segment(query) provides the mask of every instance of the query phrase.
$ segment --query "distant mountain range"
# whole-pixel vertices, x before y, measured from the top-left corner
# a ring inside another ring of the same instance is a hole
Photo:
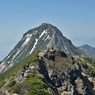
[[[35,28],[30,30],[24,34],[21,40],[8,55],[8,56],[5,57],[7,58],[3,58],[5,59],[1,62],[0,67],[0,73],[4,72],[5,71],[17,63],[21,60],[25,58],[26,56],[30,55],[33,51],[40,50],[44,49],[57,48],[64,51],[64,52],[68,52],[72,54],[72,55],[87,56],[88,56],[87,54],[79,49],[73,45],[71,41],[62,35],[61,31],[56,27],[52,25],[47,23],[43,23],[43,24]]]
[[[83,50],[83,51],[88,53],[90,55],[94,57],[95,57],[95,48],[90,46],[90,45],[85,44],[85,45],[79,47],[79,49]]]

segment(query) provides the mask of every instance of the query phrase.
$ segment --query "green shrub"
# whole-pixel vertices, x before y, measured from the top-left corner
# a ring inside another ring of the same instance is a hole
[[[0,88],[7,82],[2,81],[4,82],[0,82]]]
[[[47,87],[46,84],[42,81],[40,76],[39,76],[35,74],[31,73],[27,75],[28,81],[25,81],[23,82],[29,86],[29,93],[28,91],[27,95],[52,95],[47,91]]]
[[[30,63],[34,61],[35,61],[36,57],[37,51],[34,52],[19,62],[15,65],[11,67],[11,68],[4,72],[5,73],[0,74],[0,83],[4,81],[7,77],[9,77],[20,70],[21,69],[22,69],[24,65],[25,65],[29,62]]]
[[[54,69],[53,68],[53,73],[58,74],[59,74],[58,70]]]
[[[11,77],[9,83],[8,82],[7,87],[13,87],[11,86],[15,85],[16,82],[13,77]]]
[[[88,66],[88,70],[90,71],[94,71],[95,73],[95,68],[91,66]]]
[[[93,60],[94,59],[89,58],[85,58],[84,56],[83,60],[84,58],[84,62],[91,64],[88,66],[88,71],[94,71],[95,73],[95,64]]]
[[[68,85],[71,83],[67,82],[64,84]]]
[[[31,73],[30,73],[26,76],[26,80],[21,83],[16,84],[10,89],[10,93],[16,93],[20,95],[51,95],[47,90],[47,86],[46,85],[41,79],[41,77],[35,74]]]
[[[16,84],[9,90],[10,94],[15,93],[19,94],[20,95],[25,95],[28,91],[28,86],[26,84],[18,83]]]
[[[32,90],[26,95],[52,95],[45,89],[39,89],[37,90]]]
[[[52,69],[53,65],[52,63],[48,63],[50,69],[51,67]]]
[[[92,63],[93,63],[92,59],[91,58],[87,58],[85,57],[83,58],[85,62]]]
[[[84,61],[80,58],[78,58],[77,57],[78,61],[82,62]]]

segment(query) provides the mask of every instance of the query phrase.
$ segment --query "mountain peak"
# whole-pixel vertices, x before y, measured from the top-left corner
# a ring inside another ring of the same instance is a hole
[[[82,45],[85,46],[87,46],[92,47],[90,45],[86,44]]]
[[[57,27],[52,25],[53,24],[47,23],[43,23],[38,27],[42,26],[41,27],[47,26],[47,28],[55,29],[59,31],[60,31]]]
[[[54,27],[52,24],[48,23],[43,23],[38,27],[46,27],[47,25],[47,28]]]
[[[64,51],[65,52],[69,52],[73,55],[85,55],[85,53],[80,50],[73,45],[70,40],[63,36],[63,35],[60,30],[56,27],[48,23],[44,23],[39,26],[35,28],[30,30],[24,34],[21,40],[15,47],[1,63],[0,66],[0,73],[5,71],[11,67],[16,64],[21,60],[32,53],[33,51],[45,49],[56,48]]]
[[[52,25],[49,23],[43,23],[40,25]]]
[[[42,26],[45,25],[54,26],[52,24],[48,23],[43,23],[41,24]]]
[[[91,45],[85,44],[85,45],[78,47],[85,52],[86,52],[95,58],[95,48],[90,46]]]

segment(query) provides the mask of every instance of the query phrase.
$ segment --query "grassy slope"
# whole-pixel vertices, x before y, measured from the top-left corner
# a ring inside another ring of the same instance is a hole
[[[45,83],[42,81],[41,77],[37,75],[32,73],[28,74],[26,80],[21,83],[16,83],[14,79],[11,75],[13,75],[13,74],[18,72],[18,70],[22,69],[24,65],[25,65],[29,62],[31,62],[35,61],[37,53],[37,51],[34,52],[21,61],[19,63],[12,67],[8,70],[2,74],[0,74],[0,87],[4,84],[4,80],[8,77],[12,77],[12,79],[10,79],[10,80],[6,87],[9,88],[10,88],[9,91],[11,93],[18,93],[20,95],[25,95],[23,94],[28,95],[50,95],[52,94],[47,91],[47,87]],[[24,92],[25,88],[27,91],[28,92]]]
[[[26,78],[22,83],[18,83],[11,85],[11,89],[9,91],[12,95],[12,93],[16,93],[20,95],[50,95],[52,94],[47,91],[47,86],[46,85],[42,80],[40,76],[32,73],[28,73],[27,77]]]
[[[14,74],[19,70],[23,68],[23,66],[27,64],[29,62],[33,62],[36,58],[37,51],[34,52],[28,56],[24,59],[22,60],[17,64],[12,67],[8,70],[1,74],[0,75],[0,87],[1,87],[4,80],[8,77],[9,77]]]

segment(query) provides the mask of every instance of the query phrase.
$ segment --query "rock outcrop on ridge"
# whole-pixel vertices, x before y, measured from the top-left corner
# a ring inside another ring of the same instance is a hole
[[[53,48],[51,49],[42,50],[38,52],[37,52],[35,60],[29,64],[29,68],[24,72],[24,76],[22,78],[21,70],[18,71],[18,73],[11,75],[13,76],[16,83],[12,85],[13,86],[9,88],[8,87],[9,91],[14,90],[17,88],[13,89],[18,82],[20,86],[23,82],[28,80],[27,74],[35,74],[40,76],[42,81],[46,84],[47,88],[46,88],[49,93],[50,91],[51,95],[94,95],[95,95],[95,81],[94,76],[95,78],[95,73],[94,60],[87,58],[75,56],[74,57],[70,54],[58,49]],[[21,88],[19,88],[19,92],[15,91],[14,92],[19,95],[24,95],[24,94],[20,94]],[[25,92],[21,92],[26,94],[29,92],[29,90],[27,89],[26,88]],[[10,79],[10,78],[11,77],[7,78],[7,84]],[[4,87],[3,85],[3,89],[6,88],[6,83]],[[25,84],[23,88],[25,88],[28,86],[26,85]],[[32,93],[32,88],[31,91]],[[50,94],[46,94],[49,95],[50,95]]]

